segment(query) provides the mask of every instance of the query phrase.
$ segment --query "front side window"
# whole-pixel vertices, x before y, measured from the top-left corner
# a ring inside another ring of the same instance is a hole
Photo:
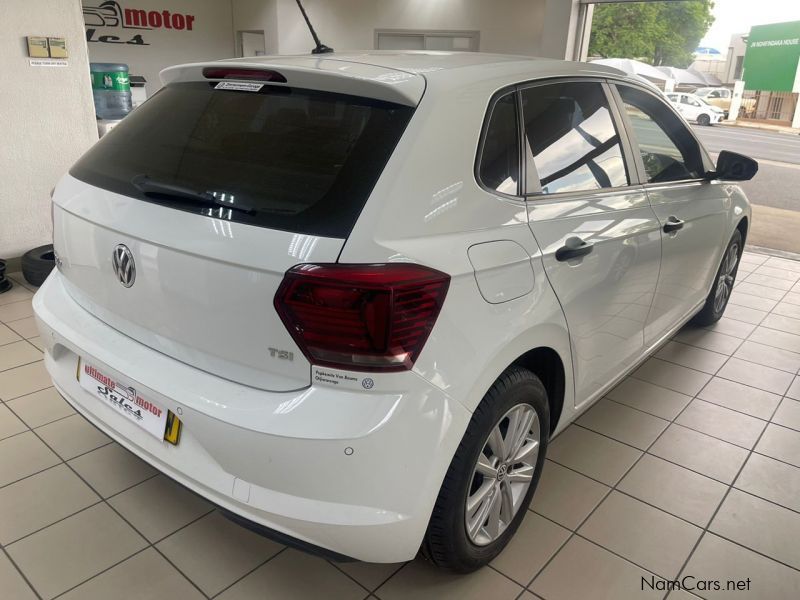
[[[488,189],[510,195],[515,195],[519,193],[518,187],[520,170],[516,98],[514,93],[509,93],[494,104],[485,133],[478,172],[480,180]]]
[[[526,161],[536,167],[528,169],[528,192],[540,191],[545,194],[601,189],[628,185],[629,181],[619,137],[603,87],[598,82],[564,82],[531,87],[522,91],[522,109],[524,122]]]
[[[649,93],[630,86],[619,85],[618,87],[639,148],[649,182],[658,183],[700,178],[705,171],[701,150],[694,138],[678,116],[661,100]]]

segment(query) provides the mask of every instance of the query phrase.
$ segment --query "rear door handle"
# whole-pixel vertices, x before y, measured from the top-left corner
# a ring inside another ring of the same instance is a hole
[[[558,249],[555,254],[555,259],[562,262],[587,255],[593,251],[593,244],[589,244],[578,237],[570,237],[565,241],[565,245]]]
[[[663,230],[665,233],[669,233],[677,231],[683,228],[686,223],[674,216],[670,216],[667,220],[663,227]]]

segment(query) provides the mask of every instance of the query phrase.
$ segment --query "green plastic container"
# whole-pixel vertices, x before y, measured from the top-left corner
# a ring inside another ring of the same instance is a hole
[[[130,88],[130,81],[128,65],[119,63],[90,63],[90,70],[95,108],[97,117],[101,119],[112,120],[120,119],[129,113],[132,109],[132,98]]]

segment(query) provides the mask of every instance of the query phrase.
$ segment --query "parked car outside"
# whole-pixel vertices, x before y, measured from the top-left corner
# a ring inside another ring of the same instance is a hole
[[[676,92],[666,94],[667,99],[675,106],[678,111],[686,120],[695,122],[700,125],[706,126],[718,123],[724,118],[724,111],[720,108],[709,104],[700,97],[693,94]]]
[[[614,69],[578,63],[472,53],[373,53],[257,58],[175,66],[162,72],[164,87],[91,148],[60,181],[53,196],[56,268],[33,299],[47,367],[57,389],[78,412],[130,451],[255,531],[331,558],[385,562],[410,561],[420,551],[438,566],[466,573],[487,564],[503,550],[524,518],[540,477],[549,442],[690,320],[707,326],[722,317],[734,284],[751,217],[750,205],[735,181],[750,178],[758,166],[746,157],[722,151],[715,166],[689,126],[659,93]]]
[[[713,87],[706,87],[704,88],[700,88],[694,91],[694,94],[707,102],[707,103],[722,109],[726,119],[728,118],[733,96],[732,90],[727,88]]]

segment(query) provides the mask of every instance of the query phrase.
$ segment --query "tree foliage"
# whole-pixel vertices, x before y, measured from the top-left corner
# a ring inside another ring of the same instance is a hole
[[[590,56],[601,56],[605,58],[634,58],[657,66],[662,65],[686,68],[692,61],[692,54],[714,20],[711,12],[714,5],[713,0],[685,0],[681,1],[643,2],[595,5],[589,51]]]

